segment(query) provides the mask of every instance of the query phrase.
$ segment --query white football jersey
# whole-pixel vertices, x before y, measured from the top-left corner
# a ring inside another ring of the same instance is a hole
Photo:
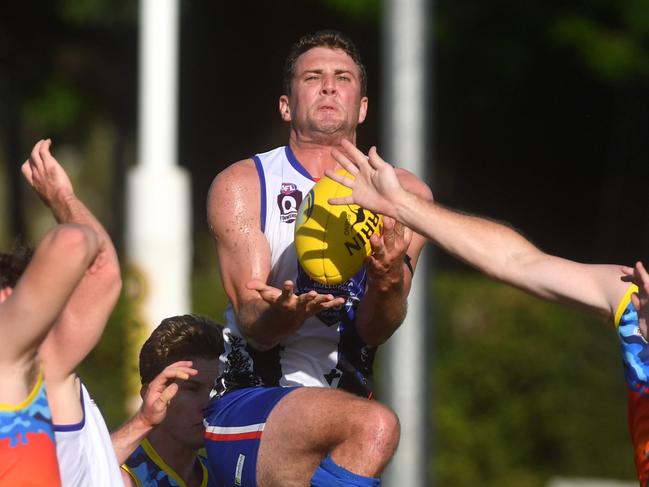
[[[99,409],[91,398],[85,386],[81,382],[81,404],[83,412],[83,419],[79,424],[71,425],[54,425],[57,455],[63,487],[112,487],[124,485],[119,465],[111,442],[110,435],[103,417]]]
[[[296,159],[288,145],[253,157],[258,172],[261,196],[260,207],[260,222],[271,251],[271,270],[267,284],[281,289],[283,282],[289,279],[295,283],[297,295],[314,289],[320,293],[346,297],[346,303],[338,309],[326,310],[308,319],[295,334],[282,340],[280,344],[270,351],[260,352],[249,346],[239,331],[232,308],[229,304],[225,314],[226,326],[224,330],[225,352],[222,358],[226,370],[217,386],[217,393],[233,388],[256,385],[309,386],[339,387],[364,396],[371,395],[372,365],[376,348],[365,345],[357,334],[354,323],[356,308],[365,291],[365,268],[350,280],[335,286],[326,286],[313,281],[298,265],[294,244],[294,229],[298,208],[316,182]]]

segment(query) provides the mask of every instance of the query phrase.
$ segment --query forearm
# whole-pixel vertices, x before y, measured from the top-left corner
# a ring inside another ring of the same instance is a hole
[[[448,253],[489,275],[497,279],[515,284],[518,279],[516,271],[526,262],[543,254],[538,249],[513,229],[498,222],[453,211],[433,202],[427,201],[409,192],[407,198],[402,198],[395,208],[396,218],[417,232],[431,240]]]
[[[123,464],[126,460],[135,450],[139,444],[149,433],[154,427],[146,421],[138,411],[135,415],[117,430],[111,433],[111,440],[119,465]]]
[[[56,220],[60,223],[74,223],[87,225],[100,235],[105,244],[105,250],[109,256],[117,260],[115,249],[107,232],[103,226],[94,215],[74,193],[67,194],[59,192],[52,199],[48,204]]]
[[[357,312],[356,328],[362,340],[368,345],[377,346],[387,341],[398,328],[404,320],[407,312],[407,290],[402,278],[381,286],[373,286],[370,281],[366,293],[360,303]]]
[[[68,223],[83,224],[89,227],[99,235],[103,243],[90,271],[78,285],[61,314],[56,324],[42,345],[41,352],[43,358],[49,360],[53,368],[59,368],[58,373],[64,375],[70,374],[96,345],[102,334],[109,316],[118,300],[122,285],[119,263],[115,249],[109,236],[101,224],[80,200],[73,194],[63,195],[59,194],[48,203],[56,219],[61,222]]]

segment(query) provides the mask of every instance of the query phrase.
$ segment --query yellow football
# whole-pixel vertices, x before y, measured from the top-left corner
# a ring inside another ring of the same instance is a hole
[[[302,202],[298,211],[295,227],[295,247],[299,263],[306,273],[317,282],[327,285],[339,284],[353,277],[361,268],[366,257],[371,254],[370,237],[375,233],[382,233],[382,217],[357,205],[332,205],[327,202],[330,198],[348,196],[352,190],[325,176],[317,182]],[[352,179],[350,174],[343,170],[337,171]]]

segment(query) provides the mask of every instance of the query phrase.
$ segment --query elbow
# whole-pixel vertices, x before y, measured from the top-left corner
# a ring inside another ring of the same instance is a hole
[[[106,284],[107,292],[114,300],[118,299],[121,293],[123,286],[123,282],[119,265],[116,261],[115,264],[108,266],[105,270],[105,280]]]
[[[87,267],[90,265],[96,256],[99,248],[99,237],[94,231],[85,225],[70,224],[58,225],[51,233],[49,244],[59,253],[69,259]]]

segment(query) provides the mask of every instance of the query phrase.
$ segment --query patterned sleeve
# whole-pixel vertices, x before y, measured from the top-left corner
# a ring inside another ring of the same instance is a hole
[[[618,306],[615,318],[615,323],[620,341],[627,391],[628,413],[628,423],[634,451],[634,457],[638,478],[642,487],[649,487],[649,344],[640,333],[638,325],[638,315],[630,299],[631,294],[638,291],[636,286],[631,286]]]

